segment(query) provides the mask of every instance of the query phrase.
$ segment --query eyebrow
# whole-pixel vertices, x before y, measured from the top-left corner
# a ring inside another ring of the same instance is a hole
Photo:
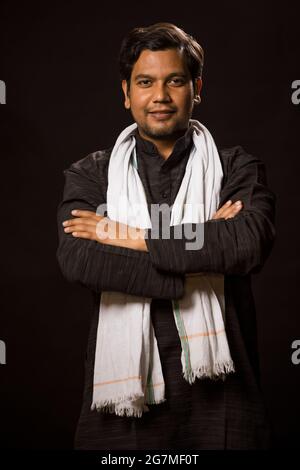
[[[175,76],[179,76],[185,78],[187,78],[187,74],[182,72],[174,72],[170,74],[165,78],[170,78]],[[148,74],[138,74],[135,78],[135,80],[137,80],[141,78],[150,78],[150,79],[154,78],[154,77]]]

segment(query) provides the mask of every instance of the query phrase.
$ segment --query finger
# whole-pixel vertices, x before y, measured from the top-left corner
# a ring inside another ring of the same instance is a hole
[[[94,219],[81,217],[79,218],[75,218],[64,221],[63,224],[64,227],[68,226],[72,226],[80,224],[92,225],[95,226],[98,221],[97,221]]]
[[[77,238],[81,238],[85,239],[96,240],[96,239],[95,235],[91,232],[81,231],[75,231],[77,232],[73,232],[72,235],[73,236]]]
[[[233,204],[232,207],[225,212],[222,217],[226,218],[225,219],[229,218],[233,218],[234,217],[242,210],[243,206],[242,204]]]
[[[78,224],[71,225],[64,228],[65,233],[71,233],[75,231],[82,231],[91,232],[91,233],[95,232],[95,224],[91,225],[92,224],[88,224],[76,223]]]
[[[217,218],[221,217],[223,213],[227,208],[231,206],[232,202],[230,199],[229,201],[228,201],[216,211],[213,217],[213,218]]]
[[[75,209],[71,211],[72,215],[74,215],[78,217],[90,217],[95,219],[98,220],[101,218],[102,218],[105,216],[97,215],[96,212],[85,210],[84,210]]]
[[[224,208],[224,206],[222,206],[222,211],[221,209],[216,213],[217,214],[213,217],[218,219],[221,218],[225,218],[225,219],[233,217],[241,210],[243,206],[242,201],[235,201],[237,202],[232,204],[231,203],[230,207]]]

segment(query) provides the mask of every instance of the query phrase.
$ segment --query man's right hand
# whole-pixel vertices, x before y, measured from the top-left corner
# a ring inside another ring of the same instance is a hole
[[[236,214],[242,209],[243,205],[242,206],[242,201],[237,201],[233,204],[231,200],[229,200],[213,215],[212,219],[219,219],[224,218],[226,219],[235,217]],[[238,202],[239,204],[236,203]]]

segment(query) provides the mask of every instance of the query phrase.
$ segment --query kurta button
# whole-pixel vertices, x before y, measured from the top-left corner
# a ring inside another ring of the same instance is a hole
[[[164,191],[165,192],[161,192],[163,193],[161,194],[163,198],[167,198],[168,196],[168,192]]]

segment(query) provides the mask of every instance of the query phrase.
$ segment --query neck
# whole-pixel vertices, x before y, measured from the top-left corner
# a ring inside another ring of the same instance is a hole
[[[161,139],[157,139],[150,137],[143,132],[139,127],[138,131],[141,137],[151,142],[156,146],[159,153],[165,160],[167,160],[171,154],[174,148],[175,144],[178,139],[179,138],[185,134],[186,130],[187,129],[178,131],[172,135],[172,136]]]

